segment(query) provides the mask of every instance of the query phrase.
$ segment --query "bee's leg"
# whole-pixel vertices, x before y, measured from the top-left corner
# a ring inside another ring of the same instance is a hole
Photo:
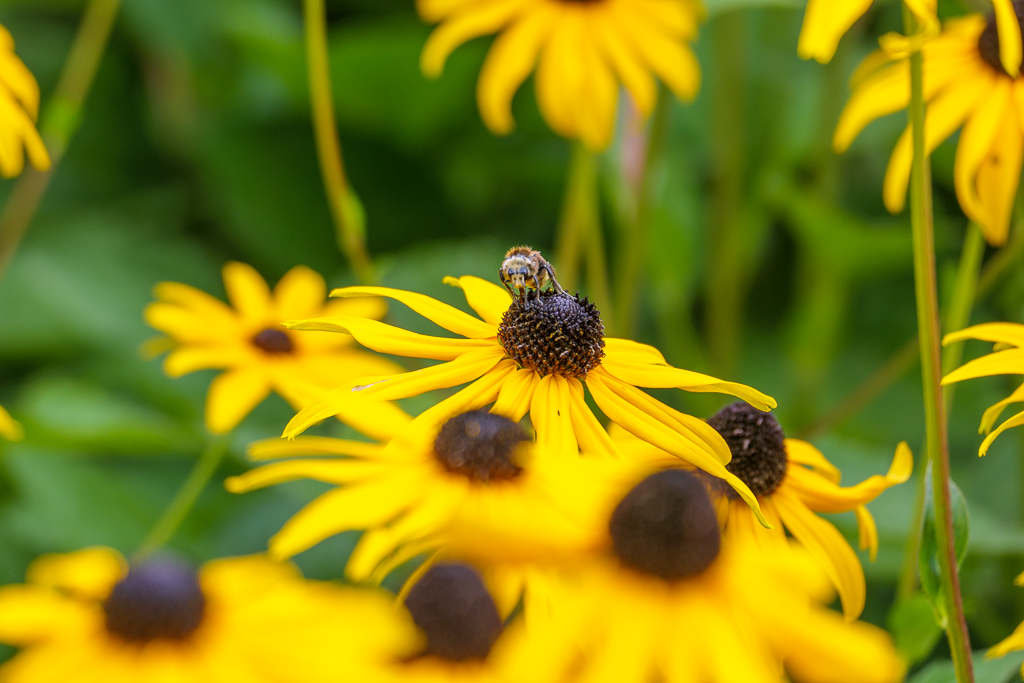
[[[553,286],[555,292],[558,294],[564,293],[564,289],[560,285],[555,277],[555,274],[553,269],[549,264],[545,264],[543,267],[547,274]]]
[[[538,274],[534,274],[533,279],[535,287],[536,292],[535,296],[538,301],[541,295],[541,285]]]
[[[505,278],[503,270],[499,267],[499,279],[505,287],[506,289],[513,298],[515,297],[515,294]]]

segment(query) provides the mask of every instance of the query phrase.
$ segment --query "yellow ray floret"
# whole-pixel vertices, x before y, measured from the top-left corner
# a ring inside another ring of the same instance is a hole
[[[13,178],[22,172],[26,153],[33,166],[40,171],[48,170],[51,163],[49,155],[35,125],[38,114],[40,93],[35,78],[14,52],[15,44],[10,32],[0,25],[0,176]]]
[[[798,54],[805,59],[814,59],[822,63],[828,63],[834,55],[841,38],[859,18],[865,14],[872,4],[872,0],[808,0],[798,44]],[[936,4],[935,0],[908,0],[904,3],[912,12],[926,33],[937,31]],[[996,0],[1001,3],[1007,0]]]

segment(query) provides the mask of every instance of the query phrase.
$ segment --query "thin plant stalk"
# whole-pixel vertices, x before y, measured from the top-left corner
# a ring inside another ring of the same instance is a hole
[[[336,230],[336,239],[341,250],[347,258],[360,282],[368,284],[375,282],[375,273],[366,246],[365,214],[362,205],[347,180],[336,123],[330,75],[325,0],[304,0],[306,50],[313,126],[321,171],[330,210]]]
[[[616,283],[616,309],[619,313],[617,334],[630,339],[634,336],[637,319],[636,315],[638,294],[650,246],[651,216],[655,201],[653,183],[664,155],[670,122],[671,96],[665,87],[661,87],[656,105],[649,124],[641,174],[637,185],[635,210],[622,241],[622,259]]]
[[[972,223],[967,228],[956,275],[953,291],[947,306],[944,333],[949,333],[963,328],[968,324],[972,310],[978,297],[978,283],[980,267],[986,243],[978,226]],[[915,477],[916,487],[914,512],[907,537],[903,563],[897,589],[897,600],[908,599],[917,588],[918,557],[920,545],[920,531],[924,513],[926,477],[926,468],[920,466]],[[958,365],[962,357],[962,344],[954,344],[942,349],[942,375],[946,374]],[[945,386],[943,390],[945,409],[948,413],[952,406],[953,386]],[[915,344],[915,358],[917,349]]]
[[[28,167],[13,189],[0,217],[0,280],[4,276],[47,190],[54,173],[81,121],[83,108],[109,40],[122,0],[90,0],[85,10],[55,89],[45,107],[40,126],[40,132],[51,159],[51,167],[44,172]]]
[[[714,58],[712,66],[711,122],[713,185],[710,204],[711,214],[710,261],[706,283],[707,311],[707,345],[711,359],[720,375],[728,377],[734,374],[739,357],[742,322],[742,303],[744,286],[742,230],[743,179],[745,167],[744,144],[745,119],[744,114],[744,71],[745,17],[743,12],[734,10],[719,15],[712,24]]]
[[[963,608],[955,550],[949,481],[949,451],[944,399],[940,384],[941,376],[940,326],[935,259],[930,175],[924,137],[925,107],[923,93],[922,53],[918,51],[910,56],[911,86],[910,118],[913,144],[913,161],[910,185],[911,222],[913,242],[915,283],[926,427],[926,450],[932,473],[932,487],[942,598],[946,603],[947,622],[945,627],[958,683],[973,683],[972,653]],[[914,27],[914,21],[908,9],[904,8],[907,26]]]
[[[229,439],[226,435],[213,438],[196,462],[188,476],[174,497],[145,538],[135,555],[136,560],[145,558],[165,545],[174,535],[191,510],[224,459],[229,447]]]
[[[600,217],[600,199],[598,183],[598,157],[581,142],[573,142],[557,239],[555,263],[559,282],[566,290],[572,292],[579,286],[581,271],[585,268],[589,294],[601,312],[606,328],[609,332],[614,329],[615,317],[610,293],[606,255]]]

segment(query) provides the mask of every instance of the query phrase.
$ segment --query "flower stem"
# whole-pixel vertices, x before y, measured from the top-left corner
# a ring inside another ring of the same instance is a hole
[[[40,127],[40,132],[51,159],[51,167],[46,171],[38,171],[32,168],[27,168],[13,189],[0,217],[0,280],[6,272],[14,255],[44,196],[54,173],[81,121],[82,110],[108,42],[122,0],[89,0],[55,89],[45,107]]]
[[[710,204],[711,214],[710,259],[706,284],[708,349],[719,376],[731,377],[734,373],[740,351],[743,294],[746,277],[743,266],[742,221],[745,123],[744,72],[745,17],[742,11],[733,10],[719,15],[710,27],[714,40],[711,111],[713,185]]]
[[[173,536],[190,511],[221,463],[228,450],[229,435],[214,437],[208,444],[179,490],[145,538],[134,556],[136,560],[145,558],[166,544]]]
[[[335,224],[337,244],[348,259],[360,282],[371,285],[375,280],[375,274],[365,243],[366,232],[363,206],[347,181],[336,124],[329,65],[325,1],[321,0],[304,0],[306,48],[310,89],[312,117],[320,167],[332,217]]]
[[[615,321],[609,289],[607,264],[600,218],[600,201],[596,155],[581,142],[573,142],[556,245],[556,264],[559,283],[569,292],[576,290],[579,285],[581,266],[585,266],[589,294],[599,309],[607,330],[611,332]]]
[[[636,191],[636,205],[622,242],[622,258],[616,284],[616,309],[619,313],[617,335],[631,339],[634,335],[637,318],[637,298],[647,259],[650,240],[652,208],[655,202],[653,181],[664,154],[670,118],[671,94],[661,86],[655,108],[648,126],[642,169]]]
[[[910,194],[916,296],[926,427],[926,451],[932,467],[932,489],[935,512],[939,569],[948,619],[945,626],[958,683],[973,683],[972,656],[963,608],[955,550],[949,486],[949,454],[944,400],[940,384],[941,374],[940,333],[932,212],[931,182],[924,137],[925,106],[923,94],[923,63],[921,51],[917,51],[910,56],[911,85],[910,120],[912,129],[913,153]],[[905,23],[912,29],[915,23],[909,11],[904,7]]]

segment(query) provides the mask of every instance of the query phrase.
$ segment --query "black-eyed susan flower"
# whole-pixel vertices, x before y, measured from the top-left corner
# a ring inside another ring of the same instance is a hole
[[[0,405],[0,436],[12,441],[17,441],[23,439],[23,428],[17,421],[13,419],[7,411]]]
[[[612,139],[621,82],[645,114],[652,112],[658,95],[655,75],[681,99],[692,100],[700,85],[700,67],[688,43],[694,39],[704,10],[696,0],[418,0],[419,13],[426,21],[439,23],[422,52],[421,67],[429,77],[440,74],[449,55],[461,44],[477,36],[498,33],[480,74],[477,92],[478,105],[486,125],[497,134],[508,134],[514,127],[510,104],[517,89],[536,68],[535,83],[540,110],[551,128],[564,137],[580,139],[593,149],[604,149]]]
[[[1009,323],[984,323],[947,335],[943,340],[944,345],[971,339],[993,342],[995,346],[992,353],[970,361],[943,377],[942,385],[946,385],[969,379],[998,375],[1024,375],[1024,325]],[[1024,424],[1024,411],[1015,414],[993,430],[995,424],[1009,404],[1024,402],[1024,386],[1018,388],[1007,397],[988,408],[983,415],[978,432],[987,435],[979,449],[979,456],[984,456],[995,439],[1007,429]]]
[[[721,537],[715,509],[702,479],[690,472],[675,467],[648,476],[623,496],[611,514],[601,522],[608,539],[604,554],[553,584],[548,614],[530,614],[532,681],[602,681],[632,683],[660,680],[666,683],[743,681],[765,683],[781,681],[784,668],[794,679],[811,683],[896,683],[905,670],[887,634],[872,625],[847,622],[820,604],[832,594],[818,569],[798,549],[778,552],[741,538]]]
[[[231,306],[191,286],[167,281],[155,288],[156,301],[144,310],[147,323],[169,336],[153,347],[171,346],[163,368],[174,378],[201,369],[225,369],[210,385],[206,403],[206,426],[214,433],[227,433],[274,390],[299,410],[341,383],[363,375],[399,372],[396,364],[354,347],[350,336],[292,332],[281,326],[282,321],[299,317],[334,315],[380,318],[386,309],[379,299],[367,298],[325,303],[326,287],[322,276],[301,265],[287,272],[272,292],[259,274],[250,266],[232,261],[223,268],[223,278]],[[389,436],[405,415],[385,404],[373,408],[382,419],[366,420],[363,413],[343,416],[358,425],[364,432]]]
[[[0,678],[8,683],[62,683],[66,681],[205,683],[298,683],[378,680],[395,659],[416,651],[420,640],[410,622],[397,613],[389,597],[305,580],[293,569],[258,556],[209,562],[198,573],[186,564],[167,558],[153,558],[129,567],[114,550],[95,548],[58,556],[43,556],[29,568],[27,584],[0,588],[0,640],[22,650],[0,668]]]
[[[672,367],[656,348],[631,341],[605,337],[599,311],[588,299],[547,290],[537,295],[511,297],[502,287],[468,276],[445,281],[461,288],[480,319],[418,293],[378,287],[350,287],[331,292],[336,298],[378,296],[391,297],[461,338],[423,336],[364,317],[339,316],[286,323],[289,329],[350,333],[359,343],[378,352],[446,361],[425,369],[402,374],[362,379],[339,388],[326,399],[302,410],[287,426],[284,436],[291,438],[323,419],[370,401],[394,400],[467,383],[471,384],[416,419],[429,429],[456,414],[494,404],[493,412],[519,420],[528,412],[544,452],[576,455],[580,446],[586,451],[614,453],[617,449],[585,400],[584,383],[603,414],[629,432],[726,481],[759,513],[756,499],[745,484],[723,466],[732,458],[725,440],[703,421],[672,409],[638,388],[680,388],[688,391],[729,393],[767,410],[776,406],[773,399],[747,386]]]
[[[975,14],[947,21],[941,34],[922,47],[924,96],[927,103],[924,144],[929,152],[962,126],[956,154],[954,175],[957,197],[966,216],[979,225],[989,244],[999,246],[1007,240],[1010,216],[1019,183],[1024,142],[1022,123],[1024,83],[1009,74],[1000,59],[1005,31],[997,31],[997,22]],[[833,140],[836,150],[844,152],[868,122],[906,107],[910,99],[909,58],[892,61],[879,52],[867,58],[855,80],[854,91],[842,114]],[[895,213],[904,209],[913,156],[911,134],[909,126],[896,144],[887,169],[883,192],[886,208]],[[1024,2],[1016,1],[1010,11],[1016,24],[1024,14]],[[1018,34],[1017,69],[1021,62]]]
[[[528,653],[528,639],[521,618],[506,626],[496,603],[481,576],[473,567],[460,563],[444,563],[431,566],[418,578],[405,595],[404,606],[423,635],[424,647],[415,655],[395,665],[396,679],[408,683],[509,683],[516,680],[534,680],[514,677],[510,672],[521,667],[530,670],[532,664],[524,658]]]
[[[39,170],[47,170],[50,166],[50,157],[35,125],[38,114],[40,94],[35,78],[16,54],[14,39],[5,27],[0,26],[0,175],[7,178],[19,175],[23,169],[26,153],[33,166]]]
[[[603,492],[615,485],[616,472],[605,471],[600,460],[540,453],[520,424],[499,414],[478,410],[455,415],[428,436],[412,430],[383,445],[316,437],[258,442],[249,449],[254,459],[295,458],[257,468],[225,482],[228,489],[236,493],[303,477],[339,485],[300,510],[269,543],[271,557],[287,558],[334,534],[353,529],[365,529],[348,563],[346,574],[354,580],[381,579],[394,567],[418,555],[428,554],[474,561],[484,566],[503,564],[511,569],[495,575],[504,608],[514,607],[526,578],[510,566],[539,561],[553,562],[591,550],[596,542],[588,516],[599,506]],[[344,456],[315,459],[307,456]]]
[[[912,472],[913,456],[904,442],[900,444],[887,474],[873,476],[852,487],[840,487],[841,473],[812,444],[787,437],[773,414],[760,411],[744,403],[735,403],[722,409],[707,421],[729,444],[733,459],[725,466],[749,486],[773,528],[763,528],[756,521],[747,505],[737,499],[730,488],[717,485],[715,499],[726,534],[771,545],[786,545],[786,529],[811,555],[837,589],[847,618],[856,619],[863,610],[866,593],[865,577],[859,559],[844,537],[831,523],[815,513],[855,512],[859,528],[859,545],[875,559],[878,546],[877,527],[866,505],[890,487],[906,481]],[[635,458],[668,464],[676,459],[627,435],[617,434],[623,452]]]
[[[987,654],[987,658],[997,658],[1002,657],[1011,652],[1024,650],[1024,622],[1015,629],[1012,634],[989,650]],[[1024,574],[1016,576],[1015,585],[1020,586],[1024,586]],[[1021,674],[1024,678],[1024,666],[1022,665]]]

